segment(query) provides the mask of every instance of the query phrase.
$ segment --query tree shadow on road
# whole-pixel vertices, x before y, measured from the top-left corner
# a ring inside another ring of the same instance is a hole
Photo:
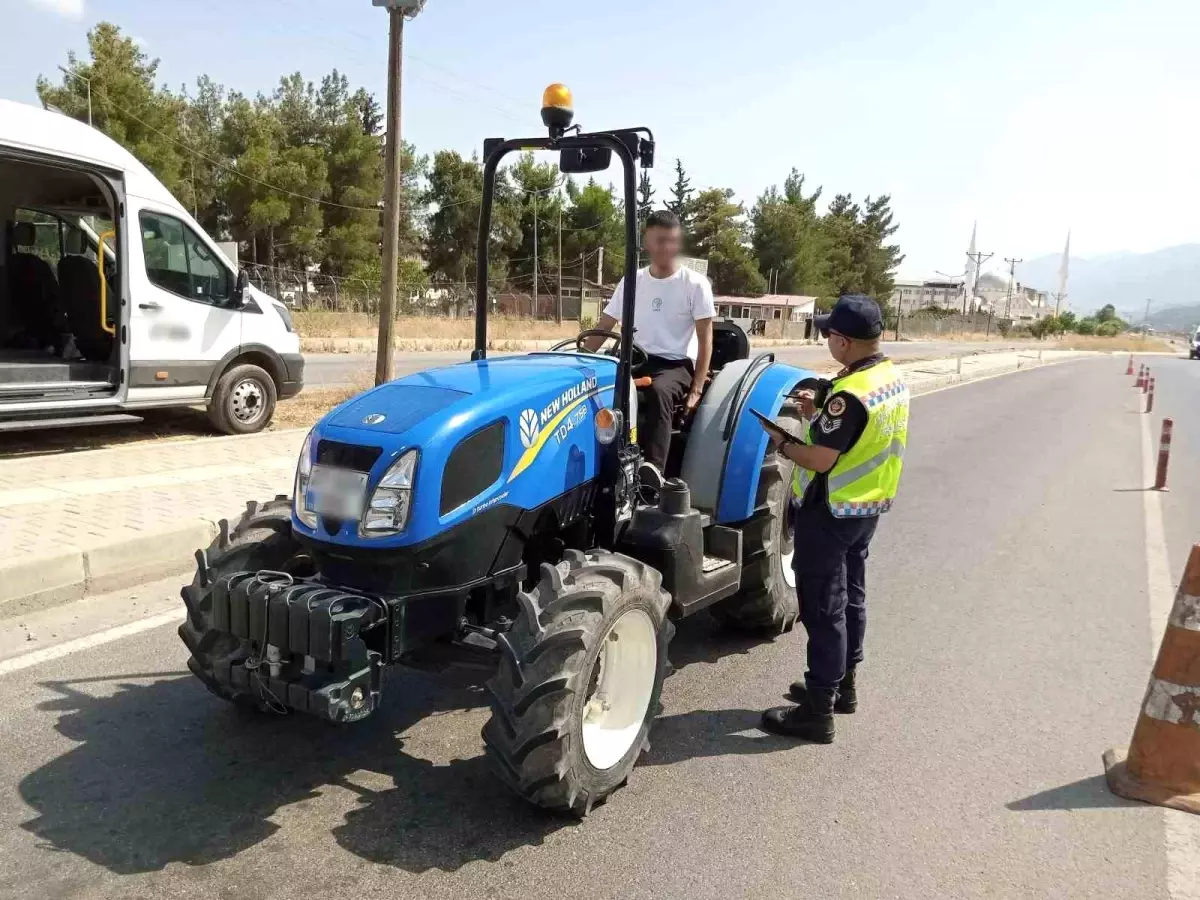
[[[482,755],[441,766],[405,753],[400,735],[418,720],[436,712],[481,706],[481,690],[448,689],[430,677],[406,671],[390,673],[390,698],[376,714],[362,722],[339,727],[305,716],[267,717],[248,715],[209,696],[193,677],[173,674],[149,684],[120,683],[113,695],[97,697],[78,689],[78,682],[47,682],[60,696],[40,708],[62,712],[55,728],[79,746],[28,775],[19,786],[20,796],[38,815],[21,826],[55,849],[77,854],[120,875],[156,871],[173,862],[202,865],[234,856],[265,840],[281,827],[268,819],[284,806],[303,807],[327,786],[339,786],[359,794],[358,805],[333,832],[341,846],[362,857],[419,872],[432,868],[452,870],[474,860],[496,860],[515,847],[536,844],[571,821],[541,813],[509,794],[491,774]],[[360,788],[350,776],[363,769],[390,778],[395,787],[378,793]]]

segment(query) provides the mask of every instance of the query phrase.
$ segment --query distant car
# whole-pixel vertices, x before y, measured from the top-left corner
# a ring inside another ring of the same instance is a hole
[[[1200,358],[1200,328],[1197,328],[1192,337],[1189,355],[1189,359],[1196,359]]]

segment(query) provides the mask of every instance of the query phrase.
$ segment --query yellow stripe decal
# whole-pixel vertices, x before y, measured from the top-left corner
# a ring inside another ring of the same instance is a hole
[[[527,469],[533,462],[553,432],[567,415],[581,404],[600,393],[604,391],[612,391],[612,386],[597,388],[581,396],[564,408],[540,431],[536,440],[521,456],[508,479],[509,483]]]

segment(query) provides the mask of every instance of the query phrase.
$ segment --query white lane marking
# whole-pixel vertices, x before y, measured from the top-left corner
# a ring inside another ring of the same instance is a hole
[[[1174,585],[1170,570],[1162,510],[1161,493],[1149,488],[1154,482],[1157,459],[1154,450],[1151,432],[1151,416],[1142,414],[1140,418],[1145,529],[1145,543],[1151,646],[1151,660],[1155,657],[1173,605]],[[1200,818],[1177,810],[1163,809],[1167,870],[1167,888],[1170,900],[1200,900]]]
[[[89,649],[169,624],[179,623],[183,617],[182,610],[160,614],[108,629],[80,638],[4,660],[0,660],[0,677],[46,662],[56,660],[77,652]]]

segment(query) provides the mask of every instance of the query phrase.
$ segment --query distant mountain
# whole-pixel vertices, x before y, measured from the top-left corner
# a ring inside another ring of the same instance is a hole
[[[1137,323],[1143,318],[1147,298],[1153,299],[1150,321],[1156,327],[1188,328],[1200,321],[1200,244],[1186,244],[1143,254],[1123,252],[1105,254],[1087,259],[1071,257],[1067,292],[1070,309],[1082,314],[1090,312],[1111,303],[1125,319]],[[1057,290],[1061,253],[1033,259],[1016,266],[1016,278],[1020,283],[1048,291]]]

